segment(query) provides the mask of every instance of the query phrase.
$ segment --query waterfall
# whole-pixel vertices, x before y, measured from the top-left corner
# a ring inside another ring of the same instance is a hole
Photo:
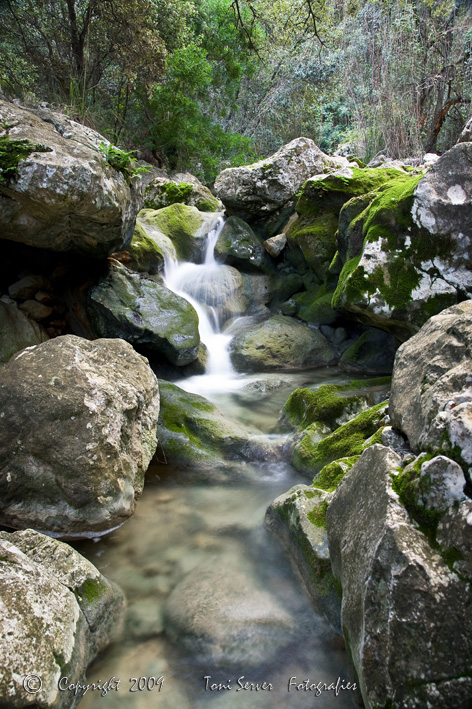
[[[239,388],[239,383],[231,363],[228,348],[231,336],[222,331],[226,322],[236,314],[240,314],[235,300],[239,284],[236,270],[216,262],[214,250],[225,221],[225,217],[221,215],[214,228],[208,233],[203,263],[179,262],[166,254],[165,259],[164,282],[168,288],[191,303],[197,313],[199,320],[199,331],[201,342],[208,348],[208,358],[205,375],[190,377],[179,383],[184,389],[197,393],[220,390],[223,385],[226,390],[230,388]]]

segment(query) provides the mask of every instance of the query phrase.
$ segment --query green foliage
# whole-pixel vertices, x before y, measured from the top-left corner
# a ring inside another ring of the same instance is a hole
[[[44,145],[33,143],[27,139],[11,140],[8,134],[8,126],[3,126],[7,134],[0,138],[0,186],[8,183],[15,175],[19,162],[27,157],[34,152],[51,152],[52,149]]]
[[[100,142],[99,147],[100,151],[104,154],[106,161],[116,170],[120,172],[128,179],[137,176],[141,176],[142,173],[150,171],[143,166],[138,166],[136,158],[133,157],[135,151],[131,151],[127,152],[122,150],[111,144],[105,144],[104,142]]]

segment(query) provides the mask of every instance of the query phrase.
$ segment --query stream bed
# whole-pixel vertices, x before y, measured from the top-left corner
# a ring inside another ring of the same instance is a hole
[[[344,708],[355,706],[358,700],[343,641],[307,599],[288,557],[264,523],[265,510],[274,499],[298,483],[310,483],[286,463],[239,463],[204,471],[181,471],[165,465],[151,467],[134,516],[122,527],[106,537],[76,544],[77,549],[126,592],[128,607],[123,638],[91,667],[86,682],[112,686],[108,692],[90,688],[80,703],[82,709],[109,707],[192,709],[211,707],[215,709]],[[226,415],[274,437],[281,408],[291,391],[298,387],[347,378],[335,368],[294,374],[253,375],[241,378],[237,390],[229,393],[207,391],[205,395],[220,407]]]

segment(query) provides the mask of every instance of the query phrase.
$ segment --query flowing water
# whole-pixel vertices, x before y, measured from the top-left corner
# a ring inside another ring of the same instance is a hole
[[[297,483],[306,482],[286,463],[253,463],[204,471],[181,471],[164,465],[149,468],[145,490],[130,521],[107,537],[78,544],[78,549],[125,591],[128,606],[123,639],[103,655],[90,670],[87,681],[114,686],[108,693],[91,688],[80,702],[83,709],[94,709],[104,706],[135,709],[204,709],[278,709],[345,708],[355,706],[358,693],[348,688],[351,677],[343,642],[307,599],[285,553],[263,525],[266,506]],[[193,303],[200,317],[201,335],[211,354],[208,374],[178,384],[208,396],[232,419],[254,427],[268,435],[276,435],[280,410],[292,389],[342,377],[334,370],[244,376],[234,374],[227,352],[229,337],[220,331],[230,316],[207,283],[217,278],[217,291],[228,290],[225,268],[214,261],[211,239],[203,265],[166,263],[166,283]],[[218,228],[210,237],[216,243]]]

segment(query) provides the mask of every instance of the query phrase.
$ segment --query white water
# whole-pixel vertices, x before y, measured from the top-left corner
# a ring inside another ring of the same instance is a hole
[[[205,374],[188,378],[177,383],[185,390],[196,393],[206,393],[238,389],[242,384],[241,378],[237,376],[232,366],[228,348],[232,336],[222,331],[226,323],[233,315],[228,304],[234,297],[238,285],[235,281],[234,270],[217,262],[214,253],[216,243],[226,220],[221,216],[216,225],[209,233],[203,263],[179,262],[168,255],[165,256],[164,282],[168,288],[188,301],[196,310],[199,320],[199,331],[201,342],[208,348],[208,358]]]

